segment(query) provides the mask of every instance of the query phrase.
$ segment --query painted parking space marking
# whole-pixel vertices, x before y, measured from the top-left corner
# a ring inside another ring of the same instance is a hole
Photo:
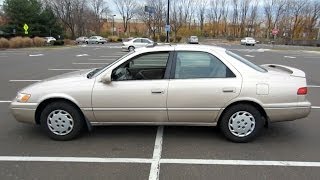
[[[110,64],[108,63],[73,63],[71,64],[78,65],[89,65],[93,64],[91,65],[98,64],[104,64],[102,65],[106,64]]]
[[[314,106],[310,107],[313,109],[320,109],[320,106]]]
[[[90,70],[88,69],[47,69],[50,71],[75,71],[86,70]]]
[[[34,162],[76,162],[105,163],[151,163],[153,159],[133,158],[107,158],[87,157],[52,157],[34,156],[0,156],[0,161],[5,161]]]
[[[109,55],[111,56],[99,56],[102,58],[117,58],[121,56],[115,56]]]
[[[113,61],[115,59],[88,59],[88,61]]]
[[[0,100],[0,103],[11,103],[13,101],[5,100]]]
[[[80,55],[76,55],[76,57],[81,57],[90,56],[87,54],[78,54]]]
[[[162,164],[187,164],[208,165],[231,165],[252,166],[280,166],[291,167],[289,166],[298,167],[320,167],[320,162],[316,162],[298,161],[269,161],[261,160],[263,161],[255,160],[228,160],[208,159],[161,159],[160,162]]]
[[[244,55],[247,57],[254,57],[256,56],[248,55]]]
[[[40,80],[9,80],[9,82],[38,82],[42,80]]]
[[[44,54],[29,54],[30,57],[37,57],[44,56]]]
[[[149,180],[157,180],[159,179],[160,167],[160,162],[162,149],[163,135],[163,126],[159,126],[157,130],[156,138],[154,148],[152,160],[149,177]]]
[[[297,57],[291,56],[284,56],[284,58],[295,59]]]
[[[320,88],[320,86],[316,85],[307,85],[307,87],[312,88]]]

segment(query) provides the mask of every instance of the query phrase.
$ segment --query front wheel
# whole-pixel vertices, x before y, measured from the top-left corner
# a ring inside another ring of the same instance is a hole
[[[84,128],[84,119],[81,113],[77,108],[70,104],[65,102],[60,101],[58,102],[54,102],[47,105],[42,112],[40,118],[40,124],[42,128],[47,134],[51,139],[63,141],[70,140],[75,138],[81,133]]]
[[[221,118],[219,124],[221,130],[225,137],[229,140],[234,142],[243,143],[251,141],[258,136],[260,132],[261,132],[264,125],[264,122],[261,113],[254,107],[250,105],[244,104],[239,104],[226,109],[226,111]]]
[[[131,52],[132,51],[134,51],[135,47],[131,46],[127,49]]]

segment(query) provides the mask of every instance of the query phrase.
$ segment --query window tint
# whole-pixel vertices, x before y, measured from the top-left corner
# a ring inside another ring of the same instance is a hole
[[[136,43],[141,43],[141,39],[137,39],[132,42]]]
[[[159,52],[155,53],[149,53],[137,56],[128,61],[121,65],[113,71],[112,76],[112,80],[116,81],[131,80],[148,80],[163,79],[164,77],[165,72],[169,56],[169,52]]]
[[[255,70],[261,72],[267,72],[267,70],[257,65],[256,65],[248,60],[230,51],[226,51],[226,53],[230,56],[243,63]]]
[[[208,53],[202,52],[177,52],[176,66],[175,71],[175,78],[178,79],[199,78],[218,78],[235,77],[235,75],[218,59],[214,56]]]
[[[152,43],[150,41],[146,39],[142,39],[142,43]]]

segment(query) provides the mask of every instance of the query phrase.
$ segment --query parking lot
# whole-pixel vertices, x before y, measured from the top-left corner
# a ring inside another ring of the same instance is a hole
[[[186,127],[172,126],[168,127],[148,126],[119,126],[95,127],[92,132],[84,133],[79,139],[64,142],[54,141],[48,138],[39,127],[16,122],[9,111],[9,103],[20,89],[32,83],[60,74],[73,71],[98,67],[112,62],[125,53],[121,49],[120,44],[94,45],[82,45],[74,47],[52,48],[40,48],[5,50],[0,51],[0,147],[0,179],[128,179],[216,179],[320,179],[320,119],[320,69],[320,51],[316,52],[293,50],[273,50],[271,46],[266,45],[248,46],[222,44],[217,43],[212,45],[222,46],[239,54],[257,64],[266,64],[271,63],[287,65],[301,69],[306,72],[308,81],[309,91],[308,99],[313,104],[311,114],[307,118],[295,121],[270,124],[254,142],[242,144],[233,143],[226,140],[216,127]]]

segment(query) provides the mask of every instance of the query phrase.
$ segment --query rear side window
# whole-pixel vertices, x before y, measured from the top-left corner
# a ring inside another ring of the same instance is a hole
[[[141,43],[141,39],[137,39],[132,42],[136,43]]]
[[[226,51],[227,54],[232,57],[245,64],[253,69],[257,70],[255,71],[263,72],[267,72],[267,70],[257,65],[256,65],[248,60],[230,51]]]
[[[214,56],[208,53],[204,52],[197,52],[184,51],[180,52],[177,52],[176,62],[175,69],[175,73],[174,78],[177,79],[184,79],[205,78],[220,78],[235,77],[235,76],[227,66],[217,58]]]

